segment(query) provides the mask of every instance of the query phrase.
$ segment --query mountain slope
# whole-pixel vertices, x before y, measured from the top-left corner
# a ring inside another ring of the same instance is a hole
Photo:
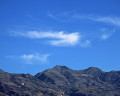
[[[120,96],[120,71],[103,72],[103,71],[98,68],[94,67],[91,67],[87,69],[81,70],[73,70],[65,66],[55,66],[54,68],[45,70],[45,71],[38,73],[34,76],[33,76],[29,74],[11,74],[0,70],[0,96]]]

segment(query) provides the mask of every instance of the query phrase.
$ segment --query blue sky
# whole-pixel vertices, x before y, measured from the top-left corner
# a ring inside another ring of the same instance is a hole
[[[12,73],[29,73],[33,75],[46,69],[54,67],[56,65],[63,65],[76,70],[84,69],[90,67],[97,67],[105,71],[116,70],[120,70],[120,43],[119,45],[120,37],[120,10],[119,12],[120,6],[120,0],[0,0],[0,69]]]

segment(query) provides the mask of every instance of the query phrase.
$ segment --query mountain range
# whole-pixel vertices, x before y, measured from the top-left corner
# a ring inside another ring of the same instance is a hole
[[[33,76],[34,75],[26,74],[20,74],[4,72],[3,70],[0,70],[0,96],[120,96],[120,71],[115,71],[105,72],[100,69],[95,67],[91,67],[87,69],[81,70],[73,70],[65,66],[58,66],[58,65],[50,69],[48,69],[42,72],[40,72]]]

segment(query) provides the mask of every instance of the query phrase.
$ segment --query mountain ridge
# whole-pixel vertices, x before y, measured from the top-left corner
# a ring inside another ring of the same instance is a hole
[[[13,73],[15,74],[8,73],[1,70],[0,71],[0,96],[120,96],[120,71],[115,71],[105,72],[100,69],[96,67],[89,67],[88,69],[78,70],[73,70],[65,66],[60,66],[58,65],[50,69],[48,69],[42,72],[40,72],[33,76],[34,75],[26,74],[19,74]]]

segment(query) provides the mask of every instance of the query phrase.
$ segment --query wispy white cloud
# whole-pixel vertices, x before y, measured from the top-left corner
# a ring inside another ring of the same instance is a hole
[[[48,16],[53,19],[60,22],[66,22],[66,20],[62,19],[57,16],[52,15],[54,14],[49,13]]]
[[[90,19],[94,21],[107,23],[110,24],[117,26],[119,26],[120,28],[120,17],[116,17],[108,16],[104,17],[100,16],[96,16],[95,17],[91,17],[87,18]]]
[[[8,58],[18,61],[19,63],[26,64],[44,64],[48,63],[48,56],[49,58],[50,54],[42,54],[38,53],[35,53],[31,54],[25,54],[18,56],[6,56],[6,58]]]
[[[71,18],[76,19],[89,20],[97,22],[101,22],[113,25],[120,27],[120,17],[110,16],[106,16],[92,15],[86,15],[74,14],[74,16],[73,14]]]
[[[24,54],[18,57],[21,59],[22,59],[22,61],[26,64],[36,64],[47,63],[48,61],[48,56],[49,58],[50,54],[42,54],[42,55],[38,53],[34,53],[36,54]]]
[[[68,12],[64,12],[63,14],[62,12],[60,16],[60,14],[58,15],[54,15],[49,13],[48,16],[56,20],[61,22],[65,22],[66,20],[69,21],[67,20],[72,21],[76,19],[83,20],[90,20],[98,22],[101,22],[113,25],[118,26],[120,27],[120,17],[114,16],[101,16],[97,15],[93,14],[95,15],[91,14],[85,15],[84,14],[80,14],[76,12],[77,13],[71,12],[66,13]]]
[[[104,28],[100,29],[102,33],[100,36],[101,41],[102,40],[106,40],[111,37],[116,30],[115,29],[109,30],[107,28]]]
[[[85,47],[89,47],[91,45],[91,41],[90,40],[86,40],[80,44],[82,45],[80,46]]]
[[[65,33],[64,31],[56,32],[50,32],[52,31],[48,32],[40,32],[34,31],[30,31],[25,33],[21,32],[11,32],[11,35],[18,36],[26,37],[35,39],[48,38],[49,40],[48,41],[51,45],[58,46],[73,46],[79,43],[79,41],[82,37],[78,32],[70,33]]]
[[[102,22],[107,24],[114,25],[120,27],[120,17],[110,16],[104,16],[90,15],[78,15],[80,14],[72,16],[77,19],[89,20],[97,22]]]
[[[67,12],[69,11],[58,14],[53,14],[49,12],[48,15],[50,18],[59,22],[66,23],[74,21],[75,20],[71,20],[73,19],[71,18],[74,13],[75,15],[75,12],[69,12],[71,11]]]
[[[112,36],[112,34],[102,34],[100,38],[103,40],[105,40]]]
[[[32,54],[28,55],[24,54],[25,55],[19,56],[23,59],[30,59],[28,60],[33,59],[34,55]]]

